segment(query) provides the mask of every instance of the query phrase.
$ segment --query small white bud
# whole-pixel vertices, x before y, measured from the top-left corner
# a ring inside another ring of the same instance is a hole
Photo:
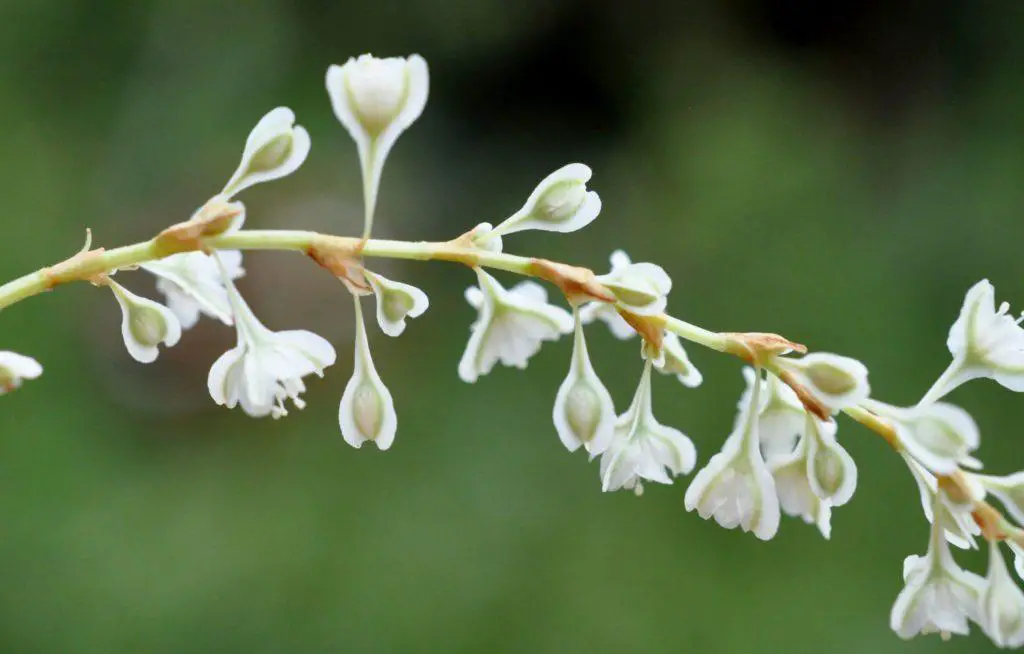
[[[868,398],[870,394],[867,369],[863,364],[852,358],[826,353],[813,353],[799,359],[781,358],[776,359],[779,367],[788,372],[822,405],[834,413],[848,407],[855,406]]]
[[[574,312],[575,326],[573,351],[568,375],[558,389],[553,410],[553,419],[559,438],[570,452],[576,451],[582,444],[591,455],[599,454],[607,449],[614,434],[616,415],[613,401],[610,394],[598,377],[590,361],[578,311]]]
[[[981,623],[986,633],[997,646],[1005,648],[1017,648],[1024,645],[1024,594],[1010,575],[998,541],[991,541],[990,546],[989,567],[986,580],[987,584],[981,599]]]
[[[291,109],[284,107],[278,107],[266,114],[253,129],[247,140],[240,164],[232,177],[225,186],[221,194],[224,198],[230,198],[247,188],[256,184],[277,179],[289,175],[301,166],[308,154],[311,144],[308,132],[302,127],[295,124],[295,116]]]
[[[504,235],[527,230],[532,230],[567,233],[581,229],[596,219],[601,209],[601,200],[596,192],[587,190],[586,185],[592,175],[591,169],[582,163],[574,163],[565,166],[547,176],[534,190],[522,208],[493,229],[495,235]]]
[[[372,360],[360,304],[359,297],[353,296],[355,304],[356,331],[353,374],[345,388],[339,408],[339,422],[342,435],[345,441],[352,446],[358,448],[366,441],[372,441],[381,450],[387,450],[393,443],[397,427],[397,417],[392,396],[378,375]]]
[[[996,308],[994,286],[987,280],[982,280],[973,286],[966,295],[959,317],[951,328],[946,345],[955,359],[940,386],[929,393],[932,397],[940,397],[968,380],[981,377],[990,377],[1011,391],[1024,392],[1024,329],[1021,325],[1024,317],[1014,318],[1009,312],[1009,305],[1005,302]]]
[[[835,420],[823,421],[808,412],[805,436],[808,440],[807,463],[807,476],[811,489],[821,499],[830,501],[833,506],[840,506],[848,502],[856,489],[858,472],[855,462],[845,449],[835,439],[837,427]]]
[[[977,475],[975,477],[985,489],[997,498],[1017,523],[1024,523],[1024,472],[1018,472],[1010,475],[1001,477]]]
[[[680,383],[689,388],[695,388],[702,383],[702,374],[691,362],[680,340],[676,334],[665,331],[663,337],[663,342],[657,359],[652,362],[656,370],[663,374],[674,375]],[[642,349],[642,355],[646,358],[648,354],[648,349],[645,345]]]
[[[25,379],[36,379],[42,374],[43,370],[41,365],[33,358],[10,351],[0,351],[0,396],[19,388]]]
[[[626,341],[636,335],[636,331],[618,312],[615,304],[599,301],[594,301],[587,304],[580,309],[580,317],[584,324],[589,324],[595,320],[600,320],[605,322],[615,338]],[[624,269],[631,264],[629,256],[622,250],[616,250],[610,255],[611,274]]]
[[[638,315],[655,315],[663,312],[667,304],[667,295],[672,287],[672,281],[663,268],[655,264],[643,262],[639,263],[627,263],[619,267],[615,267],[615,253],[613,253],[613,268],[610,272],[595,279],[615,295],[618,307]]]
[[[166,307],[152,300],[135,295],[113,280],[109,280],[108,284],[122,310],[122,335],[129,354],[138,362],[147,363],[155,361],[159,353],[158,344],[162,343],[169,348],[179,341],[181,334],[181,327],[176,315]]]
[[[489,223],[485,222],[479,224],[471,230],[470,234],[471,242],[476,247],[491,252],[501,253],[503,249],[503,242],[501,236],[494,234],[494,227]]]
[[[416,318],[423,314],[429,306],[429,299],[423,291],[411,285],[391,280],[365,269],[364,274],[376,297],[377,303],[377,321],[382,331],[389,336],[396,337],[402,333],[406,326],[406,318]]]
[[[929,470],[938,475],[950,474],[962,466],[977,467],[978,463],[970,454],[980,445],[980,432],[973,418],[963,408],[940,402],[908,408],[896,407],[877,401],[870,401],[866,406],[875,413],[889,419],[893,425],[900,444]]]

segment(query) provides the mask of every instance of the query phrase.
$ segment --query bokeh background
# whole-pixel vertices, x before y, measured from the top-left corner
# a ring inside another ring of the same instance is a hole
[[[399,142],[385,171],[377,236],[441,240],[514,212],[541,177],[570,160],[590,163],[605,209],[599,221],[573,236],[524,234],[506,240],[506,249],[605,269],[612,248],[663,264],[676,280],[670,309],[711,329],[779,331],[816,349],[846,353],[867,362],[878,397],[912,404],[946,364],[945,337],[969,285],[988,276],[1002,296],[1024,306],[1021,211],[1024,206],[1024,4],[1007,0],[884,2],[777,0],[592,2],[573,0],[356,2],[121,0],[33,0],[0,6],[0,100],[3,207],[0,277],[10,278],[63,258],[79,248],[87,225],[105,247],[144,239],[190,213],[230,177],[249,129],[270,107],[289,104],[314,137],[311,157],[295,176],[245,192],[250,225],[358,233],[361,213],[356,150],[332,114],[322,85],[326,67],[360,53],[425,55],[432,68],[427,112]],[[461,296],[472,276],[455,265],[397,263],[385,271],[427,289],[432,309],[395,341],[372,330],[375,362],[397,401],[401,428],[392,451],[351,450],[338,435],[337,404],[351,368],[351,306],[341,285],[299,255],[256,252],[240,287],[270,328],[313,328],[337,345],[340,361],[308,393],[309,408],[277,423],[215,407],[204,390],[208,367],[235,336],[207,320],[151,366],[135,365],[120,343],[118,306],[106,292],[82,284],[17,306],[0,316],[0,347],[37,356],[47,373],[0,403],[0,653],[564,652],[987,652],[992,646],[978,634],[943,645],[936,636],[904,644],[887,627],[905,555],[923,552],[928,534],[916,490],[900,459],[866,429],[844,422],[839,435],[860,463],[860,485],[852,503],[834,512],[832,543],[792,518],[769,543],[701,521],[682,507],[687,479],[634,496],[601,493],[596,466],[563,450],[550,423],[550,407],[570,356],[568,340],[544,347],[525,372],[501,368],[472,386],[459,383],[455,369],[474,314]],[[706,384],[691,391],[666,378],[655,379],[655,413],[692,436],[705,462],[728,433],[742,382],[737,361],[690,348]],[[985,434],[981,457],[998,474],[1022,467],[1024,401],[990,382],[976,382],[952,397],[976,415]],[[599,325],[588,339],[598,372],[624,407],[641,372],[635,343],[618,343]],[[118,275],[136,292],[154,292],[144,272]],[[962,558],[982,570],[984,555]]]

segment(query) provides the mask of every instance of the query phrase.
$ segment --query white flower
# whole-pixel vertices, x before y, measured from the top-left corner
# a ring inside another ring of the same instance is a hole
[[[909,639],[919,634],[941,633],[945,638],[952,634],[965,635],[969,633],[968,619],[978,621],[980,617],[979,602],[985,587],[985,581],[980,576],[960,568],[953,559],[941,525],[935,523],[932,527],[928,551],[924,557],[909,556],[904,563],[904,586],[892,608],[890,619],[890,627],[903,639]]]
[[[121,329],[124,342],[129,353],[137,362],[148,363],[155,361],[159,353],[158,344],[162,343],[169,348],[179,341],[181,334],[181,326],[175,314],[166,307],[154,301],[132,293],[113,280],[108,280],[107,284],[113,293],[122,311],[122,320]]]
[[[230,198],[247,188],[253,185],[287,176],[299,168],[309,153],[311,142],[308,133],[303,127],[296,125],[294,112],[286,107],[277,107],[264,115],[248,136],[240,164],[232,177],[225,186],[221,194],[224,198]]]
[[[585,325],[599,319],[606,322],[613,336],[621,340],[626,340],[636,335],[636,331],[619,313],[614,304],[600,301],[593,301],[581,308],[581,318]],[[627,254],[621,250],[616,250],[610,255],[611,274],[624,270],[631,262]]]
[[[1010,475],[998,477],[994,476],[974,475],[973,477],[981,483],[984,489],[996,496],[1016,522],[1024,525],[1024,472],[1018,472]]]
[[[611,257],[612,269],[609,273],[596,277],[596,281],[604,286],[616,297],[616,307],[638,315],[656,315],[663,312],[667,304],[667,295],[672,287],[672,281],[663,268],[655,264],[643,262],[639,263],[630,263],[627,255],[621,251],[615,251]]]
[[[10,351],[0,351],[0,396],[19,388],[25,379],[37,379],[42,373],[42,366],[33,358]]]
[[[335,115],[356,142],[363,173],[365,209],[365,236],[370,234],[383,164],[397,139],[421,114],[426,104],[429,86],[429,73],[425,60],[417,54],[406,58],[377,58],[365,53],[357,59],[350,58],[344,65],[330,65],[326,77],[326,85]]]
[[[808,442],[807,461],[807,475],[811,489],[818,497],[830,501],[833,506],[842,506],[850,500],[856,488],[858,473],[855,462],[846,450],[836,440],[837,423],[833,420],[823,421],[808,412],[805,436]]]
[[[813,353],[799,359],[777,358],[776,362],[781,370],[787,373],[798,383],[805,387],[812,397],[832,413],[857,405],[869,397],[868,371],[863,364],[849,357],[826,353]]]
[[[1009,305],[1004,302],[996,309],[994,288],[988,280],[982,280],[973,286],[967,293],[959,316],[951,328],[946,344],[954,359],[951,366],[924,398],[922,404],[935,400],[969,380],[988,376],[1010,390],[1019,392],[1024,391],[1024,329],[1020,324],[1024,317],[1016,319],[1009,313]]]
[[[176,315],[183,329],[189,329],[197,323],[201,312],[217,319],[227,325],[233,324],[230,301],[222,279],[221,271],[214,257],[219,257],[229,278],[233,280],[245,275],[241,265],[242,255],[240,251],[220,251],[213,255],[208,255],[202,252],[189,252],[172,255],[163,259],[145,263],[140,266],[157,277],[156,286],[165,296],[168,308]]]
[[[981,624],[987,634],[997,646],[1005,648],[1017,648],[1024,645],[1024,594],[1009,574],[1002,552],[997,541],[992,541],[990,545],[989,567],[986,580],[987,584],[981,599]]]
[[[1014,554],[1014,566],[1017,576],[1024,580],[1024,548],[1013,540],[1008,540],[1007,542]]]
[[[657,358],[652,362],[654,366],[660,373],[668,375],[675,375],[678,381],[688,388],[695,388],[702,383],[702,374],[691,362],[677,335],[671,332],[665,331],[663,337],[663,342]],[[642,355],[646,358],[648,349],[645,344],[642,348]]]
[[[685,495],[685,506],[688,511],[696,510],[703,519],[713,517],[723,527],[731,529],[739,526],[745,531],[751,531],[760,539],[767,540],[773,537],[779,528],[780,508],[773,479],[760,453],[757,416],[760,405],[761,384],[759,373],[748,376],[748,389],[736,419],[733,431],[722,448],[694,478]]]
[[[592,456],[606,451],[614,435],[616,417],[614,404],[610,394],[598,377],[590,361],[581,323],[577,309],[574,313],[574,341],[572,357],[568,374],[558,389],[553,410],[553,421],[560,440],[570,452],[574,452],[582,445]]]
[[[914,478],[919,490],[921,505],[926,518],[931,523],[936,523],[935,513],[938,509],[938,522],[942,527],[949,542],[962,549],[972,549],[976,547],[975,536],[980,535],[982,531],[971,516],[970,507],[960,506],[952,502],[946,493],[939,490],[937,479],[915,459],[903,451],[902,456]]]
[[[339,423],[344,440],[353,447],[359,448],[365,441],[372,441],[381,450],[387,450],[393,443],[397,427],[397,418],[391,393],[383,383],[375,368],[369,347],[359,297],[354,295],[356,324],[356,332],[353,374],[345,388],[339,408]]]
[[[613,440],[602,456],[600,464],[603,491],[613,491],[621,488],[632,489],[638,495],[643,492],[642,479],[664,484],[672,484],[672,476],[691,473],[696,461],[696,450],[691,440],[678,430],[660,424],[655,418],[652,411],[650,374],[652,363],[648,361],[630,407],[616,420]]]
[[[525,281],[506,291],[490,274],[477,268],[479,287],[469,287],[466,292],[466,300],[480,313],[471,327],[471,336],[458,367],[460,378],[467,382],[475,382],[477,378],[490,372],[499,360],[505,365],[525,368],[530,357],[539,351],[542,342],[556,340],[573,329],[573,317],[565,310],[547,303],[547,294],[543,287],[533,281]]]
[[[221,355],[211,368],[208,378],[208,390],[217,404],[233,408],[240,404],[245,413],[254,417],[270,416],[278,418],[288,414],[284,402],[289,398],[299,410],[305,406],[300,394],[306,390],[302,378],[310,374],[323,375],[323,370],[334,363],[336,357],[334,349],[325,339],[307,330],[271,331],[259,321],[231,283],[227,280],[226,285],[232,306],[238,340],[236,347]]]
[[[806,523],[815,525],[826,539],[830,539],[831,529],[830,521],[832,504],[829,500],[820,498],[811,487],[808,471],[810,462],[808,457],[810,438],[802,436],[797,443],[796,448],[787,454],[778,454],[768,464],[773,477],[781,509],[785,514],[802,518]]]
[[[586,185],[592,175],[591,169],[582,163],[573,163],[565,166],[547,176],[533,191],[522,208],[497,226],[492,233],[496,237],[527,230],[534,230],[567,233],[581,229],[597,218],[601,208],[601,200],[596,192],[587,190]]]
[[[980,445],[980,433],[976,423],[966,411],[954,405],[938,402],[907,408],[896,407],[877,401],[868,401],[865,406],[877,414],[889,418],[901,445],[930,471],[940,475],[950,474],[962,467],[980,467],[980,463],[970,455]]]
[[[406,326],[406,318],[416,318],[423,314],[429,306],[429,299],[423,291],[411,285],[391,280],[368,270],[363,270],[364,275],[377,299],[377,320],[382,331],[389,336],[397,337],[403,332]]]
[[[759,415],[759,431],[761,452],[766,461],[770,464],[777,458],[788,458],[793,454],[798,442],[805,432],[807,425],[806,411],[796,394],[791,388],[773,375],[769,375],[765,382],[766,398]]]

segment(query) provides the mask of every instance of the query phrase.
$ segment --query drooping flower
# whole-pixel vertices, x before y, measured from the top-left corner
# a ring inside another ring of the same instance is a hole
[[[780,506],[772,476],[760,453],[759,437],[757,416],[761,405],[761,370],[748,377],[748,387],[740,406],[733,430],[720,452],[714,455],[705,467],[698,472],[686,492],[685,505],[688,511],[696,510],[703,519],[713,518],[722,526],[729,529],[740,527],[745,531],[750,531],[763,540],[771,539],[777,533],[780,517]]]
[[[19,388],[25,379],[36,379],[42,374],[43,370],[41,365],[33,358],[10,351],[0,351],[0,396]]]
[[[116,282],[108,279],[107,283],[122,311],[121,331],[125,345],[132,358],[141,363],[152,363],[159,355],[158,345],[162,343],[167,347],[171,347],[179,341],[181,334],[181,326],[175,314],[168,308],[152,300],[134,294]]]
[[[220,195],[224,198],[230,198],[253,185],[281,178],[290,174],[299,168],[309,153],[311,142],[308,132],[302,127],[295,124],[295,116],[292,110],[286,107],[278,107],[265,114],[253,129],[247,139],[240,164]]]
[[[380,59],[365,53],[357,58],[351,58],[343,65],[330,65],[326,77],[326,85],[335,115],[356,142],[363,174],[365,214],[365,237],[370,235],[383,165],[397,139],[421,114],[427,101],[429,86],[429,73],[425,60],[417,54],[404,59],[396,57]]]
[[[842,506],[850,500],[856,488],[858,473],[855,462],[846,450],[836,440],[837,423],[833,420],[824,421],[808,412],[805,434],[808,443],[807,460],[807,476],[812,491],[820,498],[831,502],[832,506]]]
[[[614,437],[602,456],[600,464],[603,491],[613,491],[621,488],[632,489],[638,495],[643,492],[642,479],[670,485],[674,476],[691,472],[696,462],[696,450],[691,440],[680,431],[659,423],[653,415],[651,396],[651,361],[647,361],[638,387],[630,406],[615,422]]]
[[[761,454],[769,464],[779,458],[789,458],[794,452],[800,439],[806,431],[807,421],[805,409],[794,391],[774,375],[769,375],[765,383],[766,398],[758,416]]]
[[[478,317],[471,327],[471,335],[458,369],[460,377],[467,382],[475,382],[477,378],[490,372],[498,361],[507,366],[525,368],[530,357],[539,351],[542,342],[557,339],[573,330],[574,319],[568,312],[547,302],[547,294],[543,287],[533,281],[525,281],[507,290],[484,270],[477,268],[479,286],[467,289],[466,298],[470,305],[478,310]]]
[[[1005,648],[1017,648],[1024,645],[1024,594],[1010,575],[998,542],[993,540],[990,545],[989,567],[986,580],[987,584],[981,599],[981,616],[980,623],[987,634],[996,645]]]
[[[322,377],[324,369],[335,362],[336,354],[330,343],[321,337],[306,330],[271,331],[260,322],[230,281],[225,278],[225,284],[232,307],[237,335],[237,346],[220,356],[211,367],[208,378],[208,389],[214,401],[229,408],[240,405],[245,413],[253,417],[271,416],[277,418],[287,415],[286,400],[291,399],[295,407],[301,409],[306,405],[300,396],[306,389],[302,378],[313,373]]]
[[[804,436],[797,441],[796,448],[787,454],[777,453],[768,464],[773,477],[781,509],[786,515],[802,518],[806,523],[815,525],[826,539],[830,539],[831,529],[830,521],[832,502],[820,497],[813,491],[809,478],[808,471],[810,467],[809,454],[810,437]]]
[[[166,297],[168,307],[178,319],[183,329],[194,327],[202,313],[217,319],[227,325],[233,324],[231,306],[218,264],[213,257],[219,257],[229,279],[238,279],[245,274],[241,265],[242,255],[240,251],[218,251],[214,256],[201,252],[188,252],[172,255],[163,259],[141,264],[141,267],[157,277],[156,286]]]
[[[942,527],[949,542],[962,549],[971,549],[976,548],[975,536],[981,535],[981,529],[971,517],[971,507],[958,505],[951,500],[947,494],[939,489],[937,478],[906,452],[902,452],[901,455],[911,472],[918,487],[922,508],[926,518],[931,523],[938,522]],[[936,510],[939,516],[936,520]]]
[[[353,374],[345,388],[339,408],[339,422],[342,435],[345,441],[352,446],[358,448],[366,441],[371,441],[381,450],[387,450],[393,443],[397,427],[397,418],[391,393],[383,383],[373,363],[369,346],[359,296],[353,295],[355,306],[356,332]]]
[[[597,218],[601,208],[601,200],[596,192],[587,190],[586,185],[592,175],[591,169],[582,163],[573,163],[556,170],[539,183],[521,209],[493,229],[491,238],[527,230],[534,230],[567,233],[581,229]]]
[[[780,369],[805,388],[818,403],[833,413],[856,405],[867,399],[870,394],[867,369],[863,364],[853,358],[827,353],[813,353],[798,359],[780,357],[775,359]]]
[[[652,363],[658,372],[668,375],[674,375],[680,383],[689,388],[694,388],[700,385],[703,379],[699,370],[693,365],[677,335],[671,332],[665,331],[663,335],[663,340],[659,355]],[[642,347],[642,353],[646,357],[647,347]]]
[[[980,444],[980,432],[973,418],[962,408],[942,402],[931,403],[909,408],[896,407],[872,399],[866,405],[871,411],[888,419],[893,426],[900,444],[929,470],[938,475],[951,474],[962,466],[975,468],[981,465],[970,455]]]
[[[390,280],[379,274],[364,269],[363,273],[377,299],[377,321],[382,331],[389,336],[397,337],[403,332],[406,326],[406,318],[416,318],[423,314],[429,306],[429,300],[426,294],[420,289],[405,283]]]
[[[909,556],[904,563],[904,586],[892,608],[890,619],[890,627],[903,639],[909,639],[919,634],[939,633],[946,639],[952,634],[965,635],[969,633],[968,620],[980,621],[980,601],[985,588],[985,580],[978,575],[960,568],[953,559],[948,543],[943,536],[944,528],[937,519],[932,526],[929,546],[925,557]]]
[[[614,435],[616,417],[614,404],[610,394],[598,377],[590,361],[578,309],[574,310],[574,338],[573,351],[568,374],[558,389],[553,410],[553,421],[560,440],[571,453],[583,446],[592,456],[604,452],[609,446]]]
[[[598,301],[593,301],[582,307],[580,311],[581,318],[584,324],[588,324],[596,320],[602,320],[607,324],[614,337],[624,341],[632,337],[637,333],[617,311],[615,304]],[[631,265],[630,257],[622,250],[616,250],[610,255],[611,275]]]

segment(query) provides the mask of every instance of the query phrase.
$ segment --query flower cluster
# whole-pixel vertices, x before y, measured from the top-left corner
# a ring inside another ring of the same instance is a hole
[[[835,354],[810,352],[776,334],[716,334],[666,314],[673,283],[666,270],[651,262],[634,262],[621,249],[612,253],[607,273],[503,253],[507,238],[525,230],[570,233],[590,225],[601,213],[601,199],[590,187],[591,168],[571,162],[540,180],[520,208],[502,221],[482,223],[453,240],[440,243],[375,242],[371,236],[384,163],[399,138],[423,113],[429,90],[428,66],[420,56],[382,59],[365,54],[327,70],[326,87],[334,113],[356,144],[363,184],[364,224],[361,240],[292,234],[280,242],[304,251],[338,276],[353,302],[354,335],[352,372],[340,400],[338,419],[342,439],[356,449],[369,440],[381,451],[394,445],[398,421],[394,398],[374,365],[362,298],[374,296],[376,323],[385,336],[398,337],[430,306],[424,291],[366,267],[365,255],[460,261],[471,267],[477,283],[465,290],[465,299],[476,313],[456,374],[472,384],[501,365],[524,369],[543,344],[573,334],[568,370],[553,399],[552,431],[566,449],[597,460],[602,491],[629,490],[640,496],[649,482],[667,485],[698,467],[698,451],[688,435],[655,419],[652,397],[653,371],[673,378],[684,388],[698,387],[704,379],[682,345],[684,340],[742,357],[749,365],[732,430],[693,476],[683,497],[686,510],[767,541],[777,535],[783,515],[798,518],[831,539],[833,509],[849,502],[857,489],[858,466],[837,435],[841,413],[879,432],[901,456],[918,489],[930,535],[926,554],[905,559],[902,587],[891,610],[891,628],[903,639],[926,633],[966,634],[973,621],[1000,647],[1024,646],[1024,594],[1006,566],[1004,544],[1012,550],[1017,577],[1024,573],[1024,472],[1000,476],[980,473],[980,428],[965,410],[941,400],[971,379],[990,378],[1012,391],[1024,391],[1024,329],[1005,303],[996,308],[994,287],[984,280],[970,289],[946,342],[953,362],[915,406],[895,406],[872,397],[867,368],[857,360]],[[248,416],[281,418],[304,405],[305,379],[335,364],[336,350],[325,338],[305,330],[273,331],[258,319],[235,285],[245,275],[240,248],[246,208],[236,197],[251,186],[285,177],[300,168],[310,149],[310,136],[287,107],[268,112],[249,133],[239,165],[226,184],[190,216],[138,249],[139,259],[104,265],[103,251],[87,249],[65,262],[0,288],[0,307],[68,280],[83,279],[110,290],[122,312],[121,333],[130,357],[149,364],[206,315],[236,330],[236,345],[211,364],[208,391],[218,405],[241,408]],[[591,359],[584,327],[603,321],[618,340],[639,337],[639,384],[621,414]],[[0,396],[43,373],[37,360],[0,350]],[[165,305],[136,294],[114,279],[116,272],[138,266],[154,276]],[[986,577],[959,567],[950,548],[977,549],[979,538],[988,542],[989,560]],[[566,300],[566,309],[530,278],[507,287],[487,270],[488,266],[552,282]],[[1008,517],[986,499],[992,496]]]

